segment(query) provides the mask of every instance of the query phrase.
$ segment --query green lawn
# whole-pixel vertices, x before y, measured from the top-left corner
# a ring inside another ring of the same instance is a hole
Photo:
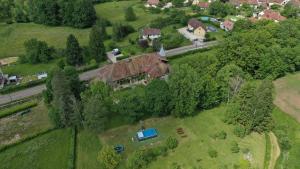
[[[263,168],[265,153],[265,136],[260,134],[254,133],[242,139],[237,137],[232,134],[233,126],[222,123],[222,118],[225,111],[225,107],[220,107],[214,109],[202,112],[194,117],[182,119],[170,117],[149,119],[145,121],[145,127],[154,127],[158,129],[159,137],[141,142],[132,142],[131,137],[134,137],[140,126],[141,125],[130,125],[124,126],[110,130],[100,135],[101,141],[105,144],[113,145],[118,144],[123,144],[126,150],[124,160],[126,156],[138,148],[146,146],[149,147],[161,144],[169,136],[173,136],[179,139],[179,147],[165,157],[160,157],[155,161],[150,164],[148,168],[153,169],[164,169],[170,167],[171,164],[175,162],[183,168],[187,168],[200,167],[204,168],[217,169],[226,165],[229,168],[233,168],[234,163],[242,168],[246,168],[247,162],[244,158],[245,155],[241,152],[236,154],[231,153],[230,146],[232,141],[237,141],[241,149],[250,149],[250,155],[251,163],[253,167]],[[227,134],[227,139],[224,140],[214,139],[210,136],[217,133],[224,130]],[[218,157],[213,159],[208,156],[208,149],[215,149],[218,153]],[[176,132],[176,128],[178,128],[182,127],[187,137],[182,139]]]
[[[300,153],[300,124],[293,118],[279,109],[277,107],[273,112],[273,117],[275,121],[275,129],[279,128],[284,129],[285,133],[286,133],[289,139],[291,144],[291,148],[289,151],[285,152],[281,152],[281,154],[276,164],[276,169],[299,169],[300,167],[300,159],[299,161]],[[278,132],[274,131],[275,135],[278,135]]]
[[[60,130],[56,130],[46,134],[38,137],[34,139],[5,150],[5,151],[0,153],[0,169],[67,169],[70,150],[70,145],[71,129],[62,129]]]
[[[49,120],[46,106],[42,103],[41,102],[38,106],[31,109],[31,112],[28,113],[23,115],[14,116],[10,116],[3,118],[0,119],[0,147],[4,145],[10,144],[15,142],[19,140],[19,139],[23,139],[42,132],[47,130],[53,127]]]
[[[81,131],[79,131],[77,135],[77,155],[76,160],[77,158],[76,168],[79,169],[94,169],[99,168],[100,164],[100,163],[97,159],[98,154],[101,148],[101,145],[99,139],[96,135],[85,130]]]
[[[16,23],[9,25],[0,23],[0,58],[15,56],[19,56],[19,55],[24,53],[25,51],[23,44],[27,40],[34,38],[45,41],[51,46],[58,48],[64,48],[66,43],[67,36],[70,34],[74,34],[78,39],[81,45],[87,45],[88,39],[89,29],[76,29],[68,27],[53,27],[47,26],[31,23]]]

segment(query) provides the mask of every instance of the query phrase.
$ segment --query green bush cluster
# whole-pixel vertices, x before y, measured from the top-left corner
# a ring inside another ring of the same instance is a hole
[[[146,149],[138,150],[129,156],[126,166],[129,169],[140,169],[145,168],[148,164],[154,160],[159,156],[166,156],[169,150],[173,149],[177,147],[178,143],[177,139],[172,137],[169,137],[166,142],[165,145],[162,145],[157,147]]]
[[[231,152],[234,153],[238,153],[240,150],[238,143],[235,141],[234,140],[231,144]]]
[[[32,101],[31,101],[20,104],[12,107],[6,108],[0,111],[0,118],[2,118],[13,114],[27,109],[37,106],[38,104],[36,100]]]
[[[282,151],[286,151],[290,150],[292,146],[291,143],[291,142],[287,134],[288,132],[287,133],[287,128],[284,126],[280,126],[278,127],[274,130],[274,131],[278,139],[279,144],[280,148]]]
[[[209,149],[208,152],[209,156],[212,158],[216,158],[218,156],[218,152],[217,151],[213,149]]]
[[[239,125],[235,127],[233,133],[237,136],[241,138],[245,137],[246,133],[246,130],[243,126]]]

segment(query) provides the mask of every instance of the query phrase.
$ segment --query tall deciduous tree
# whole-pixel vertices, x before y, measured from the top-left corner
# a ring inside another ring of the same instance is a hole
[[[103,33],[101,29],[104,29],[100,27],[95,25],[91,30],[90,35],[89,45],[90,53],[91,57],[95,59],[98,62],[104,61],[106,58],[106,54],[105,47],[103,41],[103,40],[105,36],[101,34]]]
[[[96,13],[93,4],[91,0],[77,0],[75,3],[73,15],[73,26],[80,28],[84,28],[92,26],[95,22],[96,18]]]
[[[54,122],[54,124],[58,127],[79,126],[81,125],[80,105],[73,94],[71,90],[69,82],[66,75],[65,74],[62,70],[58,69],[55,73],[54,71],[53,77],[51,83],[53,93],[53,97],[52,108],[50,112],[49,111],[49,115]]]
[[[198,76],[197,72],[190,66],[186,64],[181,64],[183,65],[177,65],[173,67],[172,74],[171,74],[169,83],[171,94],[171,104],[173,108],[172,112],[172,116],[173,115],[177,117],[181,117],[190,115],[194,114],[197,103],[198,90],[199,85]]]
[[[137,19],[137,18],[134,12],[132,7],[129,7],[125,9],[125,20],[128,21],[133,21]]]
[[[272,120],[271,115],[273,108],[273,102],[272,95],[273,85],[271,81],[265,80],[258,86],[254,83],[247,83],[244,85],[239,93],[238,97],[236,97],[229,110],[227,118],[228,122],[241,125],[245,128],[247,133],[252,132],[250,131],[262,132],[270,130],[272,127]]]
[[[165,81],[161,80],[152,80],[147,86],[145,90],[145,109],[149,111],[149,113],[150,113],[155,116],[162,116],[170,114],[170,99],[171,99],[169,87],[167,83]]]
[[[109,111],[110,113],[108,104],[104,101],[98,99],[97,97],[93,96],[91,98],[90,97],[86,103],[85,101],[83,114],[84,120],[84,127],[89,129],[93,131],[98,133],[104,131],[104,130],[107,126]]]
[[[73,65],[73,66],[82,64],[83,60],[83,59],[80,46],[79,47],[79,43],[74,35],[72,35],[72,34],[68,36],[66,48],[66,60],[69,65]]]
[[[102,148],[98,156],[98,160],[104,165],[105,169],[113,169],[117,168],[117,167],[119,164],[121,160],[121,156],[116,153],[113,148],[114,147],[106,146]]]

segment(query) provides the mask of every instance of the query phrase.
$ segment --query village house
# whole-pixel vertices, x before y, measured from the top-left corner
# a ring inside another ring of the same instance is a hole
[[[268,1],[269,6],[276,5],[274,4],[279,5],[283,6],[287,4],[290,0],[268,0]]]
[[[145,6],[146,7],[151,7],[155,8],[159,5],[160,1],[158,0],[147,0],[147,2]]]
[[[220,23],[220,28],[226,31],[231,31],[234,27],[234,22],[233,22],[229,20],[225,20],[225,21]]]
[[[102,80],[111,86],[115,89],[124,88],[129,87],[133,85],[142,84],[146,85],[150,80],[157,78],[164,78],[169,72],[169,66],[166,59],[162,57],[157,53],[152,53],[150,54],[144,54],[144,55],[131,58],[124,60],[118,62],[113,64],[107,65],[100,70],[98,74],[98,80]]]
[[[238,8],[242,6],[243,4],[247,4],[251,6],[252,7],[257,8],[257,7],[259,4],[258,0],[229,0],[229,4],[230,3],[235,6],[237,7],[235,8]]]
[[[201,9],[208,9],[209,7],[209,3],[207,2],[200,2],[196,5]]]
[[[161,33],[160,29],[152,28],[146,28],[142,30],[142,38],[145,40],[149,40],[147,39],[153,40],[161,37]]]
[[[258,18],[259,19],[263,19],[272,20],[276,22],[282,21],[286,19],[286,17],[282,16],[279,12],[268,9],[265,10],[259,13]]]
[[[187,28],[189,32],[193,32],[193,34],[202,38],[204,38],[206,33],[206,27],[203,23],[198,20],[194,18],[193,18],[189,20],[188,23],[188,28]]]

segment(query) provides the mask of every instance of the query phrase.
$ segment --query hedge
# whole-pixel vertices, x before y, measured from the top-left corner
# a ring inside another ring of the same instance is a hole
[[[5,87],[4,88],[0,90],[0,94],[6,94],[21,90],[27,88],[36,86],[42,84],[46,82],[46,79],[40,79],[42,80],[37,80],[28,82],[26,83],[22,83],[18,85],[14,85]]]
[[[24,110],[29,109],[29,108],[34,107],[38,105],[38,102],[35,100],[33,101],[26,102],[21,104],[6,108],[2,110],[0,110],[0,118],[1,118],[11,115],[15,113],[17,113]]]
[[[215,46],[211,47],[201,48],[200,49],[194,50],[189,51],[185,53],[172,56],[166,57],[169,59],[167,60],[172,60],[180,58],[184,56],[194,54],[200,52],[205,52],[213,49]]]
[[[38,137],[49,133],[54,130],[55,130],[55,128],[51,128],[47,130],[46,130],[43,132],[37,133],[31,136],[21,139],[16,142],[12,144],[7,145],[0,147],[0,153],[8,149],[16,146],[25,142],[29,141]]]
[[[71,139],[69,156],[68,163],[68,169],[75,169],[76,161],[76,138],[77,132],[75,128],[72,129]]]

